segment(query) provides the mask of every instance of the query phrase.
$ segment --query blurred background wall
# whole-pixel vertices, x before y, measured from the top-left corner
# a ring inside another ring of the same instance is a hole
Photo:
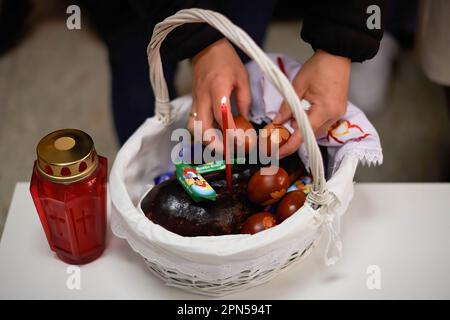
[[[0,152],[2,164],[0,168],[0,230],[1,234],[15,183],[30,180],[36,144],[45,134],[60,128],[71,127],[82,129],[92,135],[99,153],[107,156],[112,164],[118,145],[111,118],[110,105],[110,77],[107,51],[90,24],[87,15],[82,12],[82,30],[67,30],[66,25],[66,9],[70,2],[58,0],[24,1],[29,5],[17,6],[14,13],[4,4],[8,2],[3,0],[0,15],[1,30],[0,77]],[[355,66],[351,85],[350,99],[367,112],[380,134],[384,151],[384,165],[376,168],[359,167],[356,180],[366,182],[438,182],[449,181],[449,153],[450,139],[449,118],[444,92],[441,86],[429,80],[419,66],[417,52],[414,48],[416,18],[412,15],[408,21],[413,25],[405,27],[407,35],[390,34],[383,40],[382,49],[372,63]],[[305,61],[312,53],[311,47],[299,38],[301,22],[292,12],[289,1],[278,1],[274,18],[269,28],[264,49],[271,52],[284,52],[300,61]],[[191,79],[189,62],[184,60],[177,74],[176,85],[180,94],[189,94]],[[415,6],[409,2],[398,1],[405,6]]]

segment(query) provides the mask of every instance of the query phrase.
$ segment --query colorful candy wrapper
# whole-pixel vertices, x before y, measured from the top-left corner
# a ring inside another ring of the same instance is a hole
[[[195,167],[198,173],[201,174],[207,173],[224,170],[226,166],[225,165],[225,160],[220,160],[218,161],[212,162],[200,165],[199,165]],[[245,159],[243,158],[236,158],[231,160],[231,164],[240,164],[245,163]]]
[[[195,167],[182,163],[176,165],[176,175],[179,182],[192,199],[196,202],[207,200],[215,201],[217,196],[216,192],[200,174]]]
[[[196,166],[195,168],[199,174],[201,174],[213,172],[223,170],[225,169],[225,161],[221,160],[221,161],[212,162]]]
[[[312,190],[312,180],[310,176],[303,176],[298,180],[293,183],[288,189],[287,192],[289,192],[299,190],[303,191],[306,195]]]
[[[215,191],[200,174],[202,174],[225,170],[225,160],[221,160],[200,165],[194,167],[182,162],[176,163],[176,175],[178,180],[183,187],[193,200],[197,202],[208,199],[209,200],[215,200],[217,195]],[[240,164],[245,163],[245,158],[234,158],[231,163],[234,164]]]

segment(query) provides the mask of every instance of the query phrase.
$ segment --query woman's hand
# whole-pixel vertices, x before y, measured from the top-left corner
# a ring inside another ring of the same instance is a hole
[[[202,131],[213,128],[218,124],[221,128],[222,122],[222,117],[220,105],[222,96],[226,96],[229,103],[231,94],[234,91],[238,110],[238,112],[247,119],[251,100],[251,96],[247,71],[233,47],[226,39],[221,39],[204,49],[194,57],[192,61],[193,71],[193,86],[192,91],[193,101],[191,114],[196,114],[196,117],[190,116],[188,127],[192,133],[194,120],[202,121]],[[230,106],[228,109],[228,125],[231,130],[235,128]]]
[[[346,113],[348,88],[351,62],[348,58],[333,55],[321,50],[317,50],[313,56],[304,64],[294,79],[292,84],[300,99],[305,99],[311,103],[311,108],[308,112],[309,120],[316,136],[320,136],[328,131],[329,127],[342,117]],[[278,113],[273,122],[278,124],[282,124],[290,120],[292,126],[295,130],[288,141],[284,145],[280,147],[279,153],[280,159],[297,151],[303,142],[299,130],[288,105],[283,102]]]

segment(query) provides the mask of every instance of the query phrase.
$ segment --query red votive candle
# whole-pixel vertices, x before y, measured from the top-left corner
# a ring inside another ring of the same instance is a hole
[[[71,129],[64,129],[53,132],[42,138],[37,147],[37,158],[35,162],[30,187],[31,194],[51,250],[55,252],[60,259],[70,264],[80,265],[93,261],[101,255],[105,248],[107,195],[107,159],[97,154],[92,138],[87,134],[79,130]]]

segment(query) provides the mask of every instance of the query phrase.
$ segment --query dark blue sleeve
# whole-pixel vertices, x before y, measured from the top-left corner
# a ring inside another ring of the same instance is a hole
[[[321,49],[333,54],[350,58],[354,62],[360,62],[372,58],[377,53],[383,33],[383,9],[385,6],[385,2],[381,0],[315,0],[315,1],[305,1],[305,16],[301,36],[306,42],[310,43],[314,50]],[[371,14],[367,12],[367,8],[372,5],[376,5],[380,8],[381,18],[381,29],[370,29],[367,25],[367,20]]]

